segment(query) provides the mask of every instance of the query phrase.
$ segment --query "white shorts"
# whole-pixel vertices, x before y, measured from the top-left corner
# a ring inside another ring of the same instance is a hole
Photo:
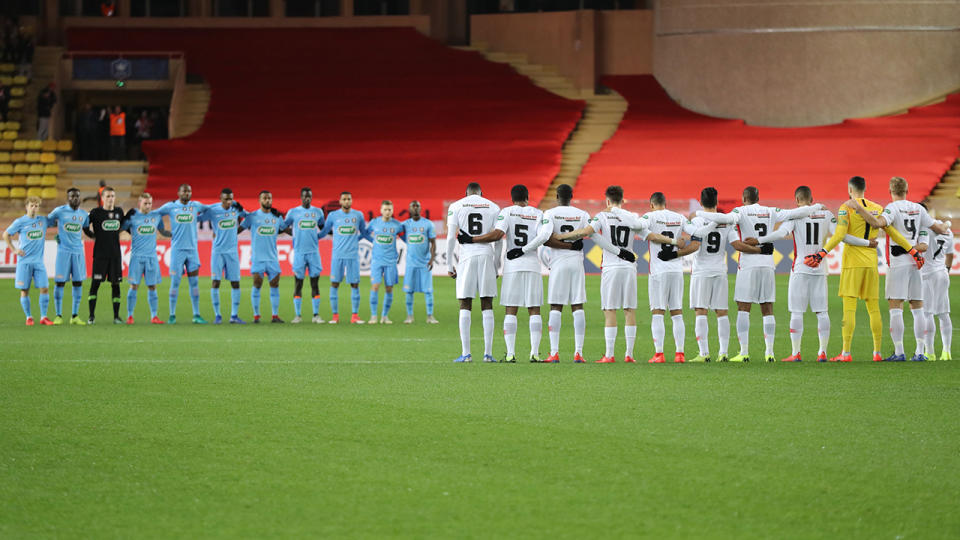
[[[788,288],[788,310],[792,313],[804,313],[808,307],[815,313],[828,312],[827,287],[827,276],[823,274],[791,273]]]
[[[515,307],[539,307],[543,304],[542,275],[538,272],[522,271],[505,273],[502,278],[500,305]]]
[[[582,304],[586,302],[585,280],[584,264],[579,260],[574,260],[573,262],[559,263],[550,267],[550,273],[548,283],[548,304],[555,305],[571,305]]]
[[[648,279],[648,293],[649,305],[651,310],[678,310],[682,309],[682,302],[684,286],[684,276],[682,272],[669,272],[661,274],[650,275]]]
[[[923,307],[925,312],[936,315],[950,312],[950,300],[949,293],[950,279],[947,271],[936,271],[938,272],[923,274],[924,305]]]
[[[478,255],[459,261],[457,268],[456,288],[458,299],[479,297],[483,298],[490,297],[495,297],[497,288],[495,263],[492,256]]]
[[[632,267],[616,267],[603,269],[601,276],[601,310],[627,309],[636,309],[637,303],[636,269]]]
[[[775,302],[776,292],[775,272],[773,268],[767,267],[740,268],[736,276],[734,297],[736,302],[741,302],[754,304],[771,303]]]
[[[702,309],[727,310],[729,293],[728,278],[726,274],[721,274],[712,276],[704,276],[692,275],[690,283],[689,303],[691,309]]]
[[[920,271],[914,264],[909,266],[900,266],[888,268],[885,279],[885,298],[889,300],[923,300],[923,283]]]

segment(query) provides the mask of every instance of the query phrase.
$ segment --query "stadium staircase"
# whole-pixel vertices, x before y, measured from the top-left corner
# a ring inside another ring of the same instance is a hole
[[[271,188],[277,208],[298,204],[300,186],[313,186],[318,205],[337,198],[340,190],[352,190],[356,207],[365,211],[378,209],[382,198],[395,199],[401,209],[415,197],[435,216],[442,215],[446,203],[462,196],[465,184],[476,179],[493,199],[507,199],[510,186],[521,182],[529,185],[533,202],[538,204],[560,169],[563,143],[580,118],[585,103],[546,92],[506,65],[486,61],[478,52],[454,50],[407,28],[320,29],[72,29],[67,35],[70,49],[105,50],[122,42],[125,50],[183,50],[190,73],[201,75],[210,87],[209,109],[200,128],[186,137],[144,144],[150,162],[147,189],[159,199],[174,198],[179,183],[190,182],[199,201],[215,200],[223,187],[231,186],[245,205],[254,205],[260,189]]]
[[[210,86],[204,82],[199,83],[190,83],[186,84],[182,101],[178,110],[170,112],[174,115],[175,132],[171,133],[171,138],[179,138],[188,136],[196,132],[201,126],[208,111],[210,100]]]
[[[933,216],[945,218],[955,218],[960,217],[960,159],[957,159],[936,186],[928,199],[928,207]]]

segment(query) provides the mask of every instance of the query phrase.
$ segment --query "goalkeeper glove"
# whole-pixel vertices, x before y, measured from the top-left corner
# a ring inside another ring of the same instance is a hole
[[[635,254],[628,250],[624,249],[620,249],[618,256],[619,258],[631,263],[633,263],[637,260]]]
[[[918,269],[922,269],[925,263],[925,261],[921,253],[916,250],[915,248],[911,248],[908,253],[912,256],[916,264]]]
[[[816,268],[822,262],[823,258],[827,256],[827,252],[821,248],[816,254],[809,255],[804,258],[804,263],[808,266],[812,268]]]
[[[771,243],[764,243],[759,245],[761,253],[761,254],[766,255],[772,255],[774,250],[773,248],[773,244]]]
[[[508,260],[512,260],[516,259],[520,257],[524,254],[522,248],[515,248],[507,251],[506,257]]]
[[[582,239],[578,239],[570,244],[570,248],[571,250],[582,251],[584,246],[583,247],[583,243]]]
[[[457,241],[461,244],[468,244],[473,243],[473,238],[464,231],[460,230],[457,236]]]

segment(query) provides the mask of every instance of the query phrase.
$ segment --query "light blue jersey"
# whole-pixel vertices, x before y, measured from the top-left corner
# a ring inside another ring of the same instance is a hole
[[[131,235],[131,257],[157,257],[157,233],[165,230],[163,223],[162,216],[158,211],[152,211],[146,214],[136,211],[123,223],[123,230],[127,230]]]
[[[429,263],[431,259],[430,240],[436,238],[435,229],[432,221],[421,217],[419,220],[408,219],[402,223],[405,236],[405,241],[407,245],[406,256],[406,267],[426,267]]]
[[[42,216],[30,217],[25,215],[16,219],[6,230],[7,234],[14,235],[19,234],[19,247],[25,254],[18,257],[18,264],[23,264],[44,263],[44,258],[45,236],[47,225],[46,217]]]
[[[328,215],[323,228],[320,232],[320,238],[324,237],[328,234],[333,233],[333,259],[358,259],[360,237],[373,241],[367,230],[365,221],[361,212],[356,210],[345,211],[338,209]]]
[[[398,261],[397,244],[397,237],[403,233],[403,227],[400,222],[392,218],[388,221],[384,221],[382,217],[378,217],[371,221],[367,229],[372,239],[372,265],[396,265]]]
[[[324,215],[322,210],[312,206],[305,208],[301,205],[291,209],[287,212],[282,229],[292,227],[293,243],[293,249],[298,255],[319,254],[318,242],[320,229],[324,226]]]
[[[74,210],[68,205],[63,205],[54,209],[47,217],[47,227],[58,226],[58,250],[67,253],[75,254],[84,253],[82,229],[90,225],[88,211],[81,209]]]
[[[215,236],[212,245],[212,252],[225,252],[236,253],[238,249],[238,232],[241,221],[246,217],[247,213],[234,207],[224,209],[222,204],[216,204],[209,207],[199,217],[199,221],[208,221],[212,224]]]
[[[178,200],[164,204],[157,211],[162,215],[169,216],[172,234],[171,249],[175,251],[180,250],[198,251],[197,239],[199,215],[203,213],[213,205],[205,205],[196,201],[190,201],[185,204]]]
[[[261,210],[248,213],[243,223],[243,228],[251,231],[252,262],[278,262],[277,239],[279,233],[284,227],[283,218]]]

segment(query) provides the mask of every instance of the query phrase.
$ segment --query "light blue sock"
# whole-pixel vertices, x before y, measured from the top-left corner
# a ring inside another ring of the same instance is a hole
[[[80,286],[72,286],[72,308],[71,315],[77,315],[79,312],[79,308],[81,303],[82,297],[82,285]]]
[[[295,311],[295,316],[300,317],[302,313],[302,298],[299,296],[294,296],[293,303]]]
[[[56,316],[62,316],[62,305],[64,294],[64,286],[57,284],[54,289],[54,300]]]
[[[269,295],[272,314],[274,316],[279,316],[280,298],[279,287],[270,287]]]
[[[238,315],[239,306],[241,301],[241,290],[238,288],[231,288],[231,317],[237,317]]]
[[[260,316],[261,289],[254,286],[251,291],[251,298],[254,316]]]
[[[39,308],[41,317],[46,317],[48,309],[49,303],[49,293],[41,293],[38,297]]]
[[[212,304],[214,313],[216,317],[221,317],[220,298],[220,291],[219,287],[210,289],[211,299]]]
[[[131,287],[128,291],[127,296],[127,311],[128,317],[132,317],[134,314],[137,301],[137,290]]]
[[[414,293],[410,292],[406,292],[406,308],[407,316],[409,317],[413,315],[414,297]]]
[[[157,317],[159,300],[158,299],[158,293],[156,289],[152,290],[148,290],[148,303],[151,315],[151,318]]]
[[[371,317],[375,317],[378,311],[377,311],[379,299],[377,290],[370,290],[369,300]],[[356,312],[356,308],[354,308],[354,312]]]
[[[313,297],[312,298],[312,308],[314,316],[319,314],[320,300],[319,296],[315,296]]]
[[[334,315],[338,314],[338,293],[339,289],[331,286],[329,296],[331,311]]]
[[[434,297],[432,291],[424,293],[426,305],[426,312],[428,316],[432,316],[434,311]]]
[[[391,306],[392,306],[393,294],[392,292],[385,292],[384,299],[383,310],[381,316],[385,318],[388,316]]]
[[[188,276],[188,281],[190,289],[190,296],[194,317],[200,316],[199,295],[199,276]]]
[[[354,314],[358,313],[361,297],[359,289],[351,287],[351,307]]]
[[[171,277],[169,293],[169,313],[172,317],[176,315],[178,296],[179,285],[181,280],[181,276],[175,275]]]
[[[24,313],[27,318],[32,317],[31,309],[30,296],[21,296],[20,299],[21,306]]]

